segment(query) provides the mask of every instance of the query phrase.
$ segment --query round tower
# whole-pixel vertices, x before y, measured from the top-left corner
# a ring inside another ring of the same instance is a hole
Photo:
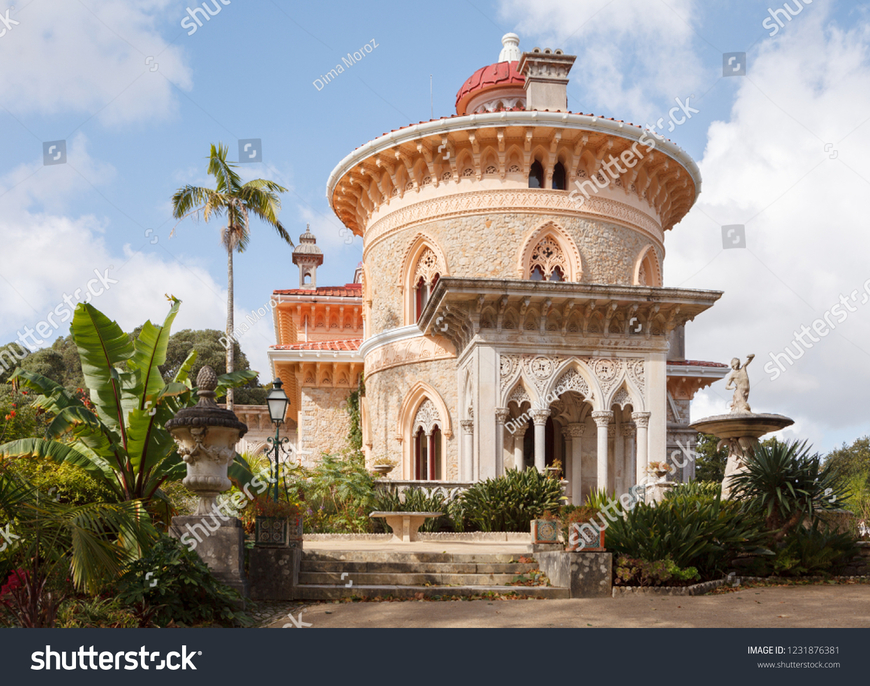
[[[673,329],[710,306],[721,293],[661,288],[665,234],[689,211],[700,189],[700,174],[694,161],[678,146],[626,122],[567,111],[567,81],[575,57],[549,48],[520,53],[518,36],[507,34],[498,61],[475,71],[457,92],[456,115],[395,130],[358,148],[338,164],[327,182],[327,198],[340,220],[363,240],[363,307],[367,333],[361,348],[366,371],[365,442],[370,456],[387,455],[401,462],[391,479],[472,481],[501,474],[508,468],[543,467],[558,459],[572,475],[575,500],[595,487],[617,488],[631,482],[650,459],[665,459],[667,338]]]

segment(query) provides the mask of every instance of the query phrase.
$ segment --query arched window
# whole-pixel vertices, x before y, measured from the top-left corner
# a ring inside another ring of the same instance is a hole
[[[544,172],[543,167],[540,162],[536,160],[531,166],[529,176],[529,188],[544,188]]]
[[[556,190],[566,190],[567,187],[566,182],[566,172],[563,164],[560,162],[555,165],[552,180],[552,188]]]
[[[564,281],[566,272],[566,258],[561,247],[553,237],[545,236],[535,247],[532,253],[530,264],[530,280]]]
[[[426,248],[419,258],[415,273],[415,313],[414,322],[418,321],[432,292],[440,277],[437,255],[429,248]]]
[[[414,422],[414,479],[421,480],[442,480],[442,460],[441,449],[442,439],[440,426],[441,420],[437,409],[432,401],[427,398],[419,407]]]

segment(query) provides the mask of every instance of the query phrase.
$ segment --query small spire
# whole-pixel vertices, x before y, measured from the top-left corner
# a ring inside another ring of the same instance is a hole
[[[514,33],[508,33],[503,36],[502,41],[503,48],[500,53],[498,61],[501,62],[508,62],[519,61],[521,56],[519,48],[519,36]]]

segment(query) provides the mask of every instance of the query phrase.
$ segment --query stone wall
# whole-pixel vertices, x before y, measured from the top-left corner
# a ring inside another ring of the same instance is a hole
[[[299,413],[299,443],[297,448],[302,451],[301,456],[304,463],[317,459],[321,453],[340,452],[349,446],[347,440],[350,427],[350,417],[346,409],[346,400],[351,392],[346,388],[326,388],[302,387],[301,392],[301,407]]]
[[[373,297],[373,303],[367,331],[369,336],[403,325],[403,297],[400,286],[402,264],[406,253],[421,231],[433,238],[444,253],[448,275],[458,277],[520,279],[517,269],[518,255],[528,237],[534,230],[550,221],[565,229],[575,242],[580,252],[583,272],[581,283],[633,285],[635,263],[646,246],[655,245],[652,238],[632,229],[608,222],[555,214],[490,213],[483,215],[439,219],[398,231],[367,248],[364,257]],[[664,256],[660,247],[656,246],[660,264]]]
[[[402,472],[403,444],[396,439],[399,415],[404,398],[418,381],[423,381],[437,391],[448,408],[453,436],[446,439],[446,480],[459,481],[459,452],[461,430],[459,424],[455,359],[424,362],[391,368],[366,377],[367,406],[371,417],[371,434],[368,438],[373,443],[369,454],[373,459],[385,455],[400,465],[387,476],[394,479],[407,479],[411,476]]]

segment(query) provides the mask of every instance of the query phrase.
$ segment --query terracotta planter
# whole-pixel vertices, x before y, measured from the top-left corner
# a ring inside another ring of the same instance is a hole
[[[566,551],[575,552],[603,552],[606,550],[605,545],[605,530],[594,524],[590,524],[592,528],[596,529],[597,533],[590,532],[590,526],[584,526],[584,522],[574,523],[570,524],[568,545],[566,547]]]
[[[255,520],[255,547],[275,547],[302,548],[302,517],[262,517],[258,516]]]
[[[559,520],[550,520],[539,519],[531,521],[531,535],[533,544],[558,544],[561,530],[561,524]]]

